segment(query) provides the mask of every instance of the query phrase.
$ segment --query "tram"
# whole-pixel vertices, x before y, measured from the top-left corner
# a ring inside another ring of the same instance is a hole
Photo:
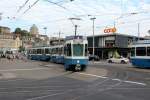
[[[131,46],[131,58],[130,56],[131,60],[132,65],[136,66],[134,67],[145,68],[150,68],[150,40],[140,40],[142,41],[138,41]]]
[[[30,48],[27,50],[28,58],[32,60],[47,61],[49,61],[55,63],[64,64],[64,66],[65,70],[80,71],[81,71],[85,70],[88,64],[88,51],[87,44],[88,46],[87,38],[82,36],[70,36],[65,38],[65,43],[63,45],[59,45],[47,47],[42,47]]]
[[[27,50],[28,59],[42,61],[49,61],[50,59],[49,49],[51,48],[48,47],[39,47],[35,48],[31,48]]]
[[[88,50],[87,45],[88,43],[86,38],[81,36],[69,36],[71,37],[66,37],[66,41],[64,45],[64,52],[65,50],[64,55],[64,66],[66,70],[85,70],[88,63]]]

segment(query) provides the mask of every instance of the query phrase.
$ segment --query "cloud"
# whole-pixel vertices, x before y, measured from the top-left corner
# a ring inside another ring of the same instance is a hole
[[[103,34],[103,31],[106,26],[112,26],[113,28],[113,23],[115,20],[118,32],[119,33],[134,35],[137,31],[137,27],[136,23],[141,23],[140,31],[142,32],[141,36],[147,35],[147,31],[150,27],[149,23],[146,22],[150,20],[150,19],[144,20],[139,20],[141,19],[148,18],[149,16],[150,2],[147,0],[121,0],[124,1],[118,0],[75,0],[72,2],[68,1],[70,0],[65,0],[61,2],[63,0],[52,0],[50,1],[56,2],[60,2],[59,5],[63,6],[61,7],[50,3],[45,0],[40,0],[37,4],[24,14],[23,13],[25,10],[29,8],[29,6],[33,4],[36,0],[29,0],[29,1],[17,14],[17,11],[22,4],[26,1],[24,0],[1,0],[0,5],[0,10],[3,14],[3,18],[0,22],[0,26],[1,25],[9,26],[12,30],[13,31],[16,27],[20,27],[25,29],[29,29],[32,25],[32,24],[36,24],[37,25],[39,29],[41,34],[44,33],[43,27],[47,27],[48,28],[47,33],[49,36],[55,33],[60,31],[64,33],[63,35],[67,35],[72,34],[74,33],[74,29],[73,25],[69,19],[71,17],[79,17],[83,20],[78,21],[74,20],[73,22],[78,25],[79,25],[78,29],[78,33],[84,35],[91,35],[92,33],[92,22],[88,16],[88,15],[92,15],[96,17],[95,24],[95,34]],[[138,14],[133,15],[128,13],[134,13],[132,12],[137,12]],[[123,17],[119,18],[121,14]],[[10,19],[14,17],[15,15],[15,19]],[[116,20],[118,17],[119,19],[116,21]],[[147,11],[147,13],[144,12]],[[137,22],[132,22],[135,21]],[[125,24],[120,24],[123,23]]]

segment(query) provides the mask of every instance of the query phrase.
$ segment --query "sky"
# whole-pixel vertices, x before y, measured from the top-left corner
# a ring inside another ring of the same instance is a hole
[[[150,28],[150,0],[72,0],[74,1],[66,0],[0,0],[0,14],[1,18],[0,22],[0,26],[5,26],[10,27],[12,32],[18,27],[29,31],[30,27],[34,24],[38,27],[40,35],[41,34],[45,34],[49,36],[49,37],[58,36],[59,31],[60,32],[62,37],[69,35],[73,35],[74,33],[74,25],[78,25],[77,34],[80,35],[92,35],[92,28],[93,22],[89,19],[95,17],[95,33],[96,35],[105,34],[104,31],[105,28],[110,28],[114,27],[114,22],[118,33],[130,35],[138,36],[138,22],[139,24],[140,36],[142,36],[149,35],[148,31]],[[44,28],[44,27],[48,27],[47,28],[46,34]],[[72,20],[69,19],[74,18],[76,18]],[[76,19],[80,19],[81,20],[74,20]]]

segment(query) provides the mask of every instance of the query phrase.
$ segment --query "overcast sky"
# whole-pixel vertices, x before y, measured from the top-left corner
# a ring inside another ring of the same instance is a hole
[[[115,21],[116,24],[117,32],[122,34],[135,35],[137,36],[138,32],[138,23],[140,23],[140,36],[144,36],[149,34],[147,32],[150,28],[150,0],[75,0],[71,2],[70,0],[39,0],[32,8],[32,5],[38,0],[0,0],[0,11],[2,18],[0,21],[0,25],[2,26],[6,26],[10,27],[12,32],[17,27],[19,27],[23,29],[29,30],[32,25],[36,24],[39,29],[40,34],[45,34],[43,28],[47,26],[47,33],[45,33],[49,36],[57,36],[59,31],[63,33],[62,36],[71,35],[75,34],[74,33],[74,28],[73,23],[78,25],[79,25],[78,30],[78,34],[83,35],[92,35],[92,21],[89,19],[93,16],[94,16],[96,17],[95,24],[95,34],[104,34],[103,30],[107,27],[113,27]],[[69,19],[70,18],[79,18],[82,20],[72,20],[73,24]],[[27,10],[30,5],[31,9]],[[57,5],[53,4],[53,3],[57,3]],[[92,15],[92,16],[88,16],[88,15]]]

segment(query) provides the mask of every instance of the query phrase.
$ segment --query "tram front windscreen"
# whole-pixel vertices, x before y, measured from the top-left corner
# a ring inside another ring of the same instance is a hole
[[[84,46],[83,44],[73,44],[73,56],[83,56],[83,52]]]

